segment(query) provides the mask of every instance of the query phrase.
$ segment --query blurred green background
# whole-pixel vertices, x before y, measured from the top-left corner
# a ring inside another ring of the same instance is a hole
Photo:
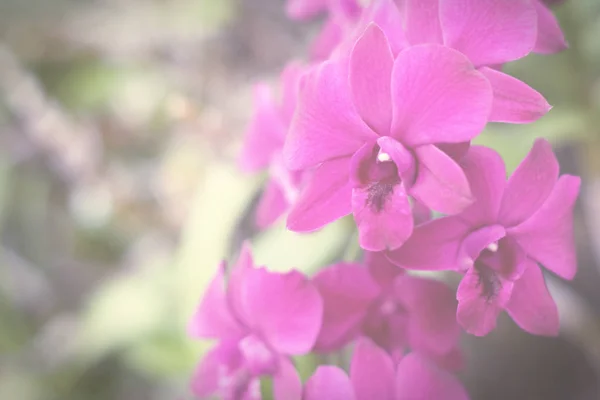
[[[251,236],[258,261],[281,271],[295,266],[309,272],[343,255],[352,233],[348,221],[343,220],[312,236],[287,233],[281,224],[260,235],[253,230],[251,212],[264,177],[243,175],[235,169],[235,158],[246,123],[251,113],[251,88],[256,79],[274,81],[286,60],[302,56],[319,23],[298,25],[285,19],[281,0],[0,0],[0,400],[159,400],[191,398],[186,383],[206,344],[189,341],[184,334],[187,322],[220,259],[233,257],[241,241]],[[530,56],[506,68],[545,95],[555,108],[539,122],[525,126],[491,126],[478,141],[497,148],[512,169],[526,154],[535,137],[546,136],[555,144],[565,172],[583,175],[584,185],[577,215],[577,236],[580,254],[580,275],[569,285],[549,278],[563,317],[563,335],[558,339],[532,338],[518,331],[506,320],[489,339],[464,339],[471,366],[463,376],[475,399],[507,398],[542,399],[596,399],[600,373],[600,266],[600,0],[568,0],[556,9],[571,47],[559,56]],[[520,356],[535,361],[517,363]]]

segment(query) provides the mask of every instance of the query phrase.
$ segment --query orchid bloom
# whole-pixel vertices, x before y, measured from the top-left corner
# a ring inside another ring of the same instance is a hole
[[[300,171],[290,171],[285,167],[282,157],[282,150],[284,142],[296,105],[296,101],[301,77],[305,69],[298,63],[292,62],[283,71],[280,80],[283,89],[280,103],[274,98],[272,89],[265,82],[254,86],[254,96],[255,112],[245,135],[243,146],[239,161],[241,169],[246,172],[255,172],[268,169],[270,178],[266,185],[256,210],[256,225],[261,229],[265,229],[274,223],[287,211],[297,198],[305,174]]]
[[[421,225],[403,247],[388,254],[390,260],[403,267],[417,269],[454,269],[465,273],[457,292],[458,305],[457,320],[469,332],[476,335],[487,335],[495,326],[497,317],[504,308],[521,328],[533,334],[554,335],[558,333],[559,324],[556,306],[547,289],[539,264],[565,279],[572,279],[576,272],[576,257],[573,234],[573,207],[579,191],[580,178],[564,174],[559,178],[559,167],[550,145],[545,139],[538,139],[529,154],[507,182],[504,164],[500,156],[493,150],[477,146],[473,147],[461,162],[471,184],[472,192],[478,200],[460,215],[441,218]]]
[[[395,0],[404,13],[408,39],[414,44],[428,42],[444,43],[464,52],[471,57],[475,65],[496,65],[522,58],[533,51],[546,54],[558,52],[567,48],[564,36],[556,19],[549,8],[540,0],[514,0],[509,2],[502,0]]]
[[[541,49],[549,49],[557,45],[546,35],[538,34],[538,26],[548,26],[548,31],[552,28],[562,35],[558,26],[550,10],[536,0],[375,0],[365,10],[358,26],[364,28],[373,14],[383,15],[385,20],[390,22],[383,24],[376,20],[388,38],[395,36],[406,45],[439,44],[455,49],[465,55],[471,62],[489,81],[493,89],[494,99],[489,119],[493,122],[524,123],[533,122],[548,112],[551,107],[542,95],[523,82],[500,71],[498,67],[505,63],[519,59],[530,53],[534,48],[538,37]]]
[[[401,357],[408,348],[435,360],[448,369],[459,369],[462,363],[458,342],[460,330],[456,320],[456,302],[453,292],[441,282],[407,275],[402,269],[393,265],[380,253],[368,253],[366,261],[366,266],[354,263],[339,263],[322,270],[312,280],[322,297],[324,309],[323,324],[315,345],[315,350],[325,352],[338,350],[361,335],[367,336],[395,357]]]
[[[367,339],[360,339],[356,345],[351,364],[349,378],[341,368],[330,366],[320,366],[315,373],[305,384],[302,400],[452,400],[468,400],[468,395],[460,382],[447,372],[439,368],[421,355],[414,353],[409,354],[396,363],[383,350]]]
[[[294,385],[298,385],[294,367],[288,357],[307,353],[311,350],[317,337],[322,317],[322,300],[313,285],[300,272],[276,273],[270,272],[263,268],[254,267],[249,248],[244,246],[241,256],[226,285],[223,264],[210,285],[189,326],[190,335],[197,338],[218,340],[216,347],[207,354],[198,367],[192,381],[192,391],[199,397],[216,395],[225,400],[255,400],[261,399],[259,377],[264,376],[273,376],[274,391],[291,391]]]
[[[284,147],[284,156],[290,170],[301,170],[318,166],[288,216],[287,227],[294,231],[304,232],[316,230],[341,217],[353,213],[358,226],[360,244],[365,250],[374,251],[397,248],[411,235],[414,225],[409,195],[433,210],[449,214],[459,213],[472,202],[468,181],[459,165],[435,144],[468,142],[484,128],[491,108],[492,94],[488,80],[459,52],[441,45],[420,45],[404,49],[395,58],[387,38],[378,25],[370,24],[354,46],[349,56],[339,54],[308,72],[299,94],[298,105]]]

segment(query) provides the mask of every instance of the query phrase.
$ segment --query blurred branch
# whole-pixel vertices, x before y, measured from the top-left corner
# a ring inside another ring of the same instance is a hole
[[[16,124],[31,142],[32,146],[41,151],[50,158],[52,171],[63,180],[71,183],[80,182],[88,180],[94,175],[101,156],[101,148],[97,133],[93,127],[79,123],[70,118],[57,104],[46,96],[43,89],[37,79],[24,68],[20,64],[10,49],[0,44],[0,93],[4,98],[9,112]]]

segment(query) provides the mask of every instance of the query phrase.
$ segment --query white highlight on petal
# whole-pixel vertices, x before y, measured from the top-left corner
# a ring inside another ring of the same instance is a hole
[[[488,250],[492,252],[496,252],[498,249],[498,243],[496,242],[492,242],[494,243],[490,243],[487,247]]]
[[[380,162],[386,162],[391,161],[391,158],[389,154],[384,152],[380,151],[377,156],[377,160]]]

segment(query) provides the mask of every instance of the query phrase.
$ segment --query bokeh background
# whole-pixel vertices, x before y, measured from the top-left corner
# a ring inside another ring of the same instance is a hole
[[[302,57],[320,22],[297,24],[285,19],[282,0],[0,0],[0,400],[190,400],[186,381],[207,344],[189,341],[185,335],[186,323],[221,257],[232,259],[242,239],[252,238],[258,261],[281,271],[295,266],[309,272],[341,257],[353,258],[351,221],[343,220],[312,236],[287,233],[281,224],[264,233],[255,232],[251,215],[265,177],[241,175],[234,161],[251,111],[251,87],[258,80],[275,81],[286,60]],[[557,151],[564,172],[583,176],[583,188],[576,212],[576,232],[581,269],[573,282],[562,282],[552,276],[546,277],[559,305],[563,325],[559,339],[533,337],[520,331],[507,317],[502,319],[497,330],[486,338],[463,337],[469,366],[462,376],[473,399],[592,400],[600,398],[600,0],[568,0],[555,8],[570,44],[568,52],[550,56],[531,55],[506,69],[543,93],[555,107],[542,121],[526,126],[491,126],[478,141],[500,150],[511,169],[524,157],[535,137],[548,136]]]

